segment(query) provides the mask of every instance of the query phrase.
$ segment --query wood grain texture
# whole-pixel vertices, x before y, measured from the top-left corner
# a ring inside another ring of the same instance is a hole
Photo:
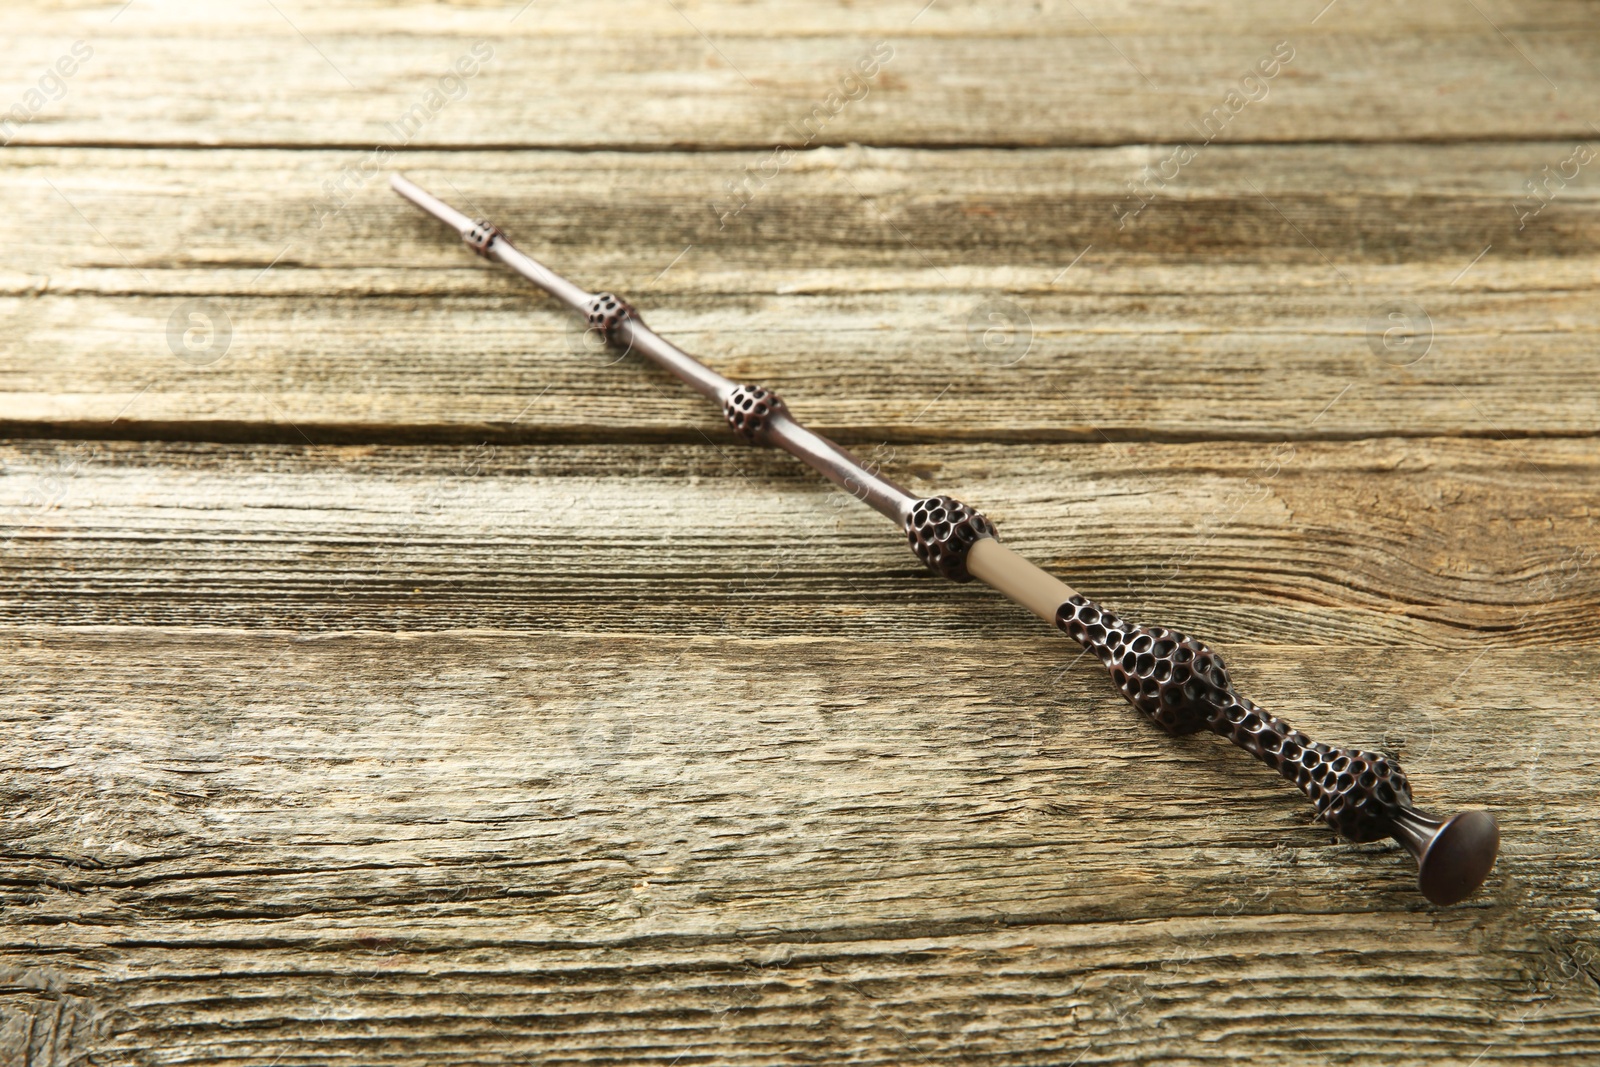
[[[957,588],[935,580],[907,549],[904,534],[783,454],[727,445],[414,448],[171,445],[106,442],[50,442],[0,449],[7,529],[0,610],[26,624],[266,627],[313,631],[494,629],[713,635],[844,635],[893,641],[931,634],[1037,634],[1038,622],[978,585]],[[1489,648],[1592,642],[1600,633],[1600,529],[1592,501],[1600,460],[1591,442],[1431,440],[1306,445],[891,446],[877,455],[917,493],[945,489],[986,510],[1009,545],[1130,618],[1187,629],[1216,640],[1322,641],[1421,648],[1469,658]]]
[[[1108,2],[905,2],[658,3],[618,0],[570,5],[481,4],[280,2],[219,7],[204,0],[77,7],[23,0],[21,30],[0,43],[0,68],[13,72],[17,97],[78,38],[95,49],[64,93],[15,135],[19,143],[167,145],[389,144],[578,147],[762,146],[815,134],[814,144],[1096,144],[1186,140],[1261,58],[1288,41],[1294,56],[1261,99],[1228,122],[1227,140],[1340,141],[1591,137],[1600,53],[1587,12],[1567,3],[1408,6],[1344,0],[1318,18],[1324,4],[1168,2],[1132,9]],[[820,131],[803,124],[857,61],[882,41],[894,52],[869,94],[839,111]],[[491,43],[493,58],[419,130],[391,129],[481,40]],[[165,107],[127,91],[130,84],[148,88]]]
[[[1586,173],[1519,231],[1520,184],[1572,146],[1544,143],[1506,147],[1210,147],[1177,186],[1124,225],[1126,184],[1156,149],[1015,152],[819,151],[796,162],[724,227],[709,207],[719,183],[751,161],[742,154],[419,153],[403,161],[419,180],[501,221],[522,244],[590,286],[629,293],[656,328],[730,375],[770,383],[815,427],[847,441],[1347,438],[1404,435],[1593,435],[1600,390],[1594,369],[1600,206]],[[587,348],[572,322],[515,276],[474,259],[442,228],[373,180],[318,227],[319,184],[352,158],[338,153],[22,150],[0,174],[0,190],[19,210],[1,224],[12,265],[0,310],[16,342],[1,355],[0,424],[10,433],[60,432],[289,441],[671,440],[701,442],[720,431],[719,415],[665,376]],[[168,328],[197,308],[227,317],[232,340],[198,366],[175,357]],[[1407,306],[1419,336],[1410,349],[1383,346],[1393,308]],[[989,342],[989,300],[1016,329]]]
[[[1564,3],[1026,3],[476,2],[16,2],[0,45],[0,814],[0,1065],[643,1064],[1558,1064],[1600,1061],[1595,692],[1600,672],[1596,165],[1552,181],[1600,132],[1600,37],[1587,10]],[[1168,739],[1126,707],[1073,644],[987,591],[931,579],[892,528],[777,454],[734,446],[713,410],[649,368],[589,349],[537,292],[477,259],[382,186],[395,165],[585,283],[632,296],[654,326],[730,375],[779,387],[799,415],[921,491],[951,491],[990,513],[1009,544],[1135,620],[1186,628],[1219,648],[1244,693],[1318,739],[1395,752],[1428,810],[1495,809],[1506,845],[1484,891],[1459,908],[1429,908],[1398,845],[1338,843],[1293,789],[1217,738]],[[1206,131],[1252,64],[1286,40],[1295,53],[1259,98]],[[894,51],[861,98],[832,110],[827,96],[880,41]],[[479,41],[494,53],[438,107],[426,94]],[[79,39],[94,52],[56,89],[43,77]],[[194,332],[196,311],[232,329],[225,349]],[[759,180],[775,143],[809,146]]]
[[[1594,988],[1590,708],[1599,544],[1589,506],[1597,459],[1587,442],[1437,440],[1295,446],[1081,445],[900,450],[903,468],[959,489],[979,480],[1014,543],[1131,613],[1214,637],[1250,695],[1320,738],[1395,750],[1433,809],[1488,804],[1505,818],[1508,849],[1490,888],[1467,908],[1436,913],[1421,903],[1398,847],[1338,845],[1291,790],[1215,738],[1174,742],[1137,720],[1066,641],[982,590],[955,589],[918,572],[878,518],[811,485],[784,456],[701,447],[325,448],[39,442],[6,451],[6,619],[10,879],[0,903],[32,948],[10,947],[17,984],[46,983],[77,1041],[116,1062],[320,1062],[339,1055],[388,1062],[771,1060],[1140,1060],[1164,1049],[1181,1062],[1248,1051],[1267,1060],[1591,1055],[1600,1009]],[[795,540],[796,516],[821,527]]]
[[[1097,671],[1069,670],[1061,638],[910,641],[702,639],[661,656],[659,639],[609,635],[180,633],[140,630],[8,629],[3,711],[19,759],[7,765],[10,957],[18,978],[85,1001],[107,1062],[320,1062],[343,1056],[386,1062],[766,1060],[1115,1060],[1167,1054],[1187,1063],[1244,1052],[1281,1063],[1315,1058],[1512,1061],[1537,1050],[1578,1058],[1594,1054],[1597,1005],[1582,949],[1592,935],[1594,824],[1559,816],[1587,803],[1586,702],[1549,703],[1547,652],[1513,651],[1467,676],[1460,711],[1397,724],[1367,704],[1299,718],[1314,733],[1399,740],[1430,803],[1490,803],[1504,814],[1511,846],[1489,889],[1469,906],[1439,913],[1420,903],[1398,847],[1336,845],[1285,786],[1215,739],[1173,743],[1109,696]],[[1238,648],[1269,705],[1342,689],[1347,675],[1404,675],[1414,695],[1445,687],[1456,666],[1432,655],[1324,645],[1314,649]],[[1502,707],[1539,726],[1515,747],[1486,743],[1483,728]],[[1592,685],[1599,663],[1589,651],[1564,661],[1575,689]],[[1542,760],[1573,769],[1544,777]]]

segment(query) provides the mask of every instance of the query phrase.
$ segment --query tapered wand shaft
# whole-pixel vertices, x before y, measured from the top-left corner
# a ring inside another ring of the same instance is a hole
[[[629,303],[609,293],[590,294],[516,249],[499,229],[486,222],[474,222],[403,177],[395,174],[390,181],[396,192],[458,231],[464,242],[485,257],[506,264],[582,316],[604,341],[639,353],[684,381],[689,387],[741,416],[733,428],[748,440],[782,447],[890,519],[903,524],[916,500],[907,491],[870,470],[847,450],[811,431],[790,416],[779,397],[760,387],[739,385],[707,367],[651,330]]]
[[[902,527],[914,552],[934,572],[959,583],[979,579],[1063,631],[1098,658],[1125,699],[1167,732],[1180,735],[1206,729],[1228,738],[1294,783],[1309,797],[1322,819],[1351,841],[1370,841],[1393,835],[1418,861],[1420,891],[1435,904],[1453,904],[1473,893],[1493,866],[1499,843],[1497,823],[1489,813],[1473,809],[1442,819],[1413,808],[1407,776],[1387,754],[1320,744],[1236,693],[1222,659],[1203,643],[1176,630],[1130,624],[1000,544],[994,525],[983,514],[947,496],[918,498],[869,467],[845,449],[801,425],[778,395],[763,386],[735,383],[707,367],[651,330],[629,303],[610,293],[589,293],[515,248],[498,227],[467,217],[398,174],[390,180],[396,192],[456,230],[466,244],[482,256],[507,265],[582,316],[603,341],[620,349],[637,351],[720,405],[732,432],[750,444],[781,447]]]

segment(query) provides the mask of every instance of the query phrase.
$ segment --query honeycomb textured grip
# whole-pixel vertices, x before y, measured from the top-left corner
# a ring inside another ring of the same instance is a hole
[[[1310,799],[1321,817],[1347,839],[1360,842],[1384,839],[1412,800],[1405,773],[1385,754],[1320,744],[1235,692],[1222,659],[1203,643],[1176,630],[1130,624],[1094,602],[1077,595],[1057,609],[1057,625],[1102,661],[1125,699],[1171,734],[1188,734],[1206,728],[1229,739],[1296,784]]]
[[[639,321],[637,312],[629,302],[612,293],[602,292],[591,297],[584,309],[585,318],[590,329],[597,331],[601,339],[608,342],[612,340],[613,334],[621,322],[627,319]]]
[[[787,411],[784,401],[772,390],[760,385],[743,384],[736,387],[723,402],[724,415],[730,427],[737,436],[752,444],[765,444],[771,421],[779,414]]]
[[[971,582],[972,576],[967,567],[968,554],[975,543],[982,538],[997,536],[996,527],[986,516],[967,505],[948,496],[937,496],[916,501],[906,518],[904,527],[910,547],[928,568],[938,575],[957,582]]]
[[[496,240],[505,236],[501,229],[485,220],[475,220],[462,235],[463,240],[476,254],[490,259],[490,249]]]

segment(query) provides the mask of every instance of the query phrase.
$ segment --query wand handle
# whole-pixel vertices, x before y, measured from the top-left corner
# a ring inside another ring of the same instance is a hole
[[[1180,736],[1207,729],[1232,741],[1302,789],[1324,821],[1348,840],[1363,842],[1394,836],[1419,864],[1419,889],[1433,904],[1450,905],[1467,898],[1482,882],[1495,862],[1499,841],[1497,822],[1488,812],[1472,809],[1444,819],[1414,808],[1408,780],[1397,762],[1387,754],[1320,744],[1236,692],[1221,657],[1203,643],[1176,630],[1130,624],[1001,545],[990,520],[950,497],[919,500],[906,527],[911,547],[936,571],[961,582],[975,576],[1055,625],[1097,657],[1124,698],[1166,732]]]
[[[1466,898],[1480,885],[1494,863],[1499,843],[1498,826],[1490,813],[1471,809],[1444,820],[1414,808],[1409,783],[1399,764],[1386,754],[1320,744],[1236,692],[1221,657],[1203,643],[1177,630],[1131,624],[1085,597],[1076,594],[1058,606],[1056,624],[1102,663],[1125,699],[1169,734],[1184,735],[1206,729],[1224,736],[1295,784],[1312,802],[1321,818],[1347,839],[1360,843],[1394,836],[1419,863],[1419,889],[1434,904],[1449,905]]]
[[[1498,826],[1486,811],[1466,811],[1445,820],[1412,808],[1409,784],[1397,763],[1383,754],[1318,744],[1234,692],[1222,660],[1204,644],[1174,630],[1130,625],[999,543],[994,525],[981,513],[945,495],[918,499],[840,446],[800,424],[777,394],[758,384],[735,384],[653,332],[628,302],[610,293],[589,293],[515,248],[495,225],[472,220],[398,174],[390,179],[395,191],[456,230],[466,244],[480,255],[507,265],[581,315],[602,341],[625,351],[636,350],[721,406],[731,431],[750,445],[781,447],[902,527],[913,551],[934,573],[961,583],[977,578],[1047,621],[1057,625],[1100,659],[1124,697],[1169,733],[1186,734],[1207,728],[1228,738],[1296,784],[1310,798],[1322,818],[1348,839],[1364,842],[1394,835],[1419,863],[1419,887],[1431,902],[1448,905],[1465,898],[1481,883],[1493,864],[1498,846]]]

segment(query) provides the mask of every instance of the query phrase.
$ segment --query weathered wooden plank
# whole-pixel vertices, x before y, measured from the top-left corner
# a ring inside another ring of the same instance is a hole
[[[817,428],[852,440],[1358,437],[1403,434],[1592,434],[1599,397],[1595,362],[1600,208],[1586,175],[1524,225],[1516,212],[1522,182],[1571,146],[1210,148],[1177,188],[1128,220],[1124,184],[1153,150],[1002,152],[821,151],[806,157],[723,228],[707,203],[742,156],[488,153],[416,156],[418,178],[506,223],[511,232],[579,280],[635,294],[653,324],[728,372],[777,385]],[[664,378],[589,350],[564,316],[515,277],[472,260],[442,229],[373,182],[318,229],[318,183],[348,159],[338,153],[27,150],[9,152],[0,191],[17,210],[0,223],[11,268],[0,303],[10,342],[0,349],[0,422],[11,435],[45,432],[276,440],[699,439],[719,432],[717,414]],[[229,345],[190,353],[168,331],[194,310],[220,311],[231,325]],[[986,300],[1006,299],[1018,330],[991,338]],[[1408,345],[1384,339],[1398,307],[1419,332]]]
[[[1582,102],[1594,96],[1600,36],[1582,11],[1561,3],[1403,6],[1345,0],[1336,6],[1170,2],[1133,8],[1109,3],[655,3],[613,0],[566,8],[512,2],[478,6],[273,3],[221,11],[207,0],[71,7],[31,0],[12,13],[14,28],[0,44],[0,67],[12,73],[10,96],[32,120],[14,131],[19,142],[123,144],[350,144],[626,146],[818,144],[1079,144],[1190,140],[1218,108],[1229,109],[1210,133],[1229,140],[1357,140],[1591,137]],[[865,96],[844,78],[859,60],[887,46],[889,57]],[[68,78],[39,85],[77,38],[93,52]],[[475,46],[491,51],[465,82],[443,81]],[[1264,60],[1276,76],[1263,82],[1244,81]],[[156,106],[130,83],[160,92]],[[420,104],[428,121],[404,121]]]
[[[1023,637],[1039,633],[1037,621],[979,587],[951,588],[925,572],[892,526],[780,453],[708,445],[473,448],[326,448],[43,442],[6,447],[1,483],[9,541],[0,564],[0,608],[11,621],[48,624],[285,627],[309,632],[478,628],[684,634],[843,634],[890,639],[978,631]],[[1593,640],[1600,625],[1594,490],[1600,458],[1591,441],[1483,441],[1427,439],[1349,443],[1044,446],[888,446],[874,454],[915,492],[948,491],[988,510],[1010,544],[1131,617],[1191,629],[1224,645],[1243,640],[1346,642],[1432,648],[1466,665],[1494,649]]]
[[[964,1062],[1148,1062],[1152,1055],[1183,1065],[1244,1057],[1266,1062],[1524,1063],[1532,1055],[1579,1063],[1594,1055],[1593,1012],[1580,991],[1514,979],[1499,997],[1474,951],[1475,931],[1464,921],[1435,920],[1432,930],[1398,933],[1392,912],[1376,916],[1262,917],[1104,926],[1037,926],[994,934],[814,941],[804,938],[691,949],[623,947],[604,952],[533,947],[439,949],[433,941],[369,928],[329,935],[320,950],[170,950],[172,960],[199,973],[127,982],[132,1005],[101,1024],[116,1036],[94,1048],[102,1063],[316,1064],[339,1058],[382,1063],[647,1063]],[[275,975],[236,977],[216,971],[246,960],[309,972],[297,989]],[[1522,949],[1515,931],[1496,950]]]
[[[1166,739],[1109,696],[1097,671],[1061,668],[1049,639],[698,639],[665,658],[655,638],[562,634],[356,635],[7,627],[0,665],[6,868],[1,957],[9,968],[7,1015],[67,1029],[75,1051],[109,1063],[419,1062],[918,1061],[1207,1061],[1245,1051],[1273,1062],[1590,1057],[1600,1036],[1594,983],[1592,747],[1586,693],[1600,663],[1590,651],[1561,654],[1562,684],[1552,686],[1549,649],[1511,649],[1462,677],[1447,658],[1404,648],[1242,646],[1255,693],[1271,706],[1328,700],[1298,718],[1312,732],[1398,748],[1430,804],[1495,806],[1507,827],[1503,866],[1473,903],[1441,913],[1420,903],[1397,847],[1336,845],[1286,786],[1216,739]],[[1460,703],[1431,717],[1353,696],[1350,678],[1401,675],[1411,697],[1453,689]]]
[[[21,0],[0,43],[0,201],[0,461],[0,1064],[461,1063],[1488,1063],[1600,1059],[1593,689],[1600,678],[1594,440],[1597,205],[1588,155],[1600,33],[1572,6],[1219,5],[734,3],[217,5],[191,0],[81,7]],[[1456,910],[1427,908],[1396,845],[1340,845],[1291,789],[1215,738],[1167,739],[1127,709],[1068,643],[981,589],[950,589],[917,568],[892,529],[779,456],[725,445],[714,415],[664,379],[586,351],[535,293],[471,258],[383,189],[371,145],[403,143],[398,162],[585,282],[636,294],[654,323],[732,374],[781,386],[801,413],[921,489],[949,489],[988,509],[1010,543],[1133,616],[1187,627],[1219,645],[1248,693],[1317,737],[1396,751],[1426,807],[1497,809],[1506,849],[1484,892]],[[232,320],[227,353],[174,351],[167,327],[206,307]],[[972,316],[996,296],[1018,309],[1032,345],[983,349]],[[1231,87],[1281,40],[1295,49],[1265,94],[1220,118]],[[862,100],[825,99],[879,41],[892,49]],[[479,40],[494,48],[448,103],[423,95]],[[1380,344],[1393,305],[1425,327],[1423,342]],[[60,82],[43,79],[79,38],[94,51]],[[773,142],[816,144],[758,181]],[[1173,143],[1208,137],[1172,177]]]

